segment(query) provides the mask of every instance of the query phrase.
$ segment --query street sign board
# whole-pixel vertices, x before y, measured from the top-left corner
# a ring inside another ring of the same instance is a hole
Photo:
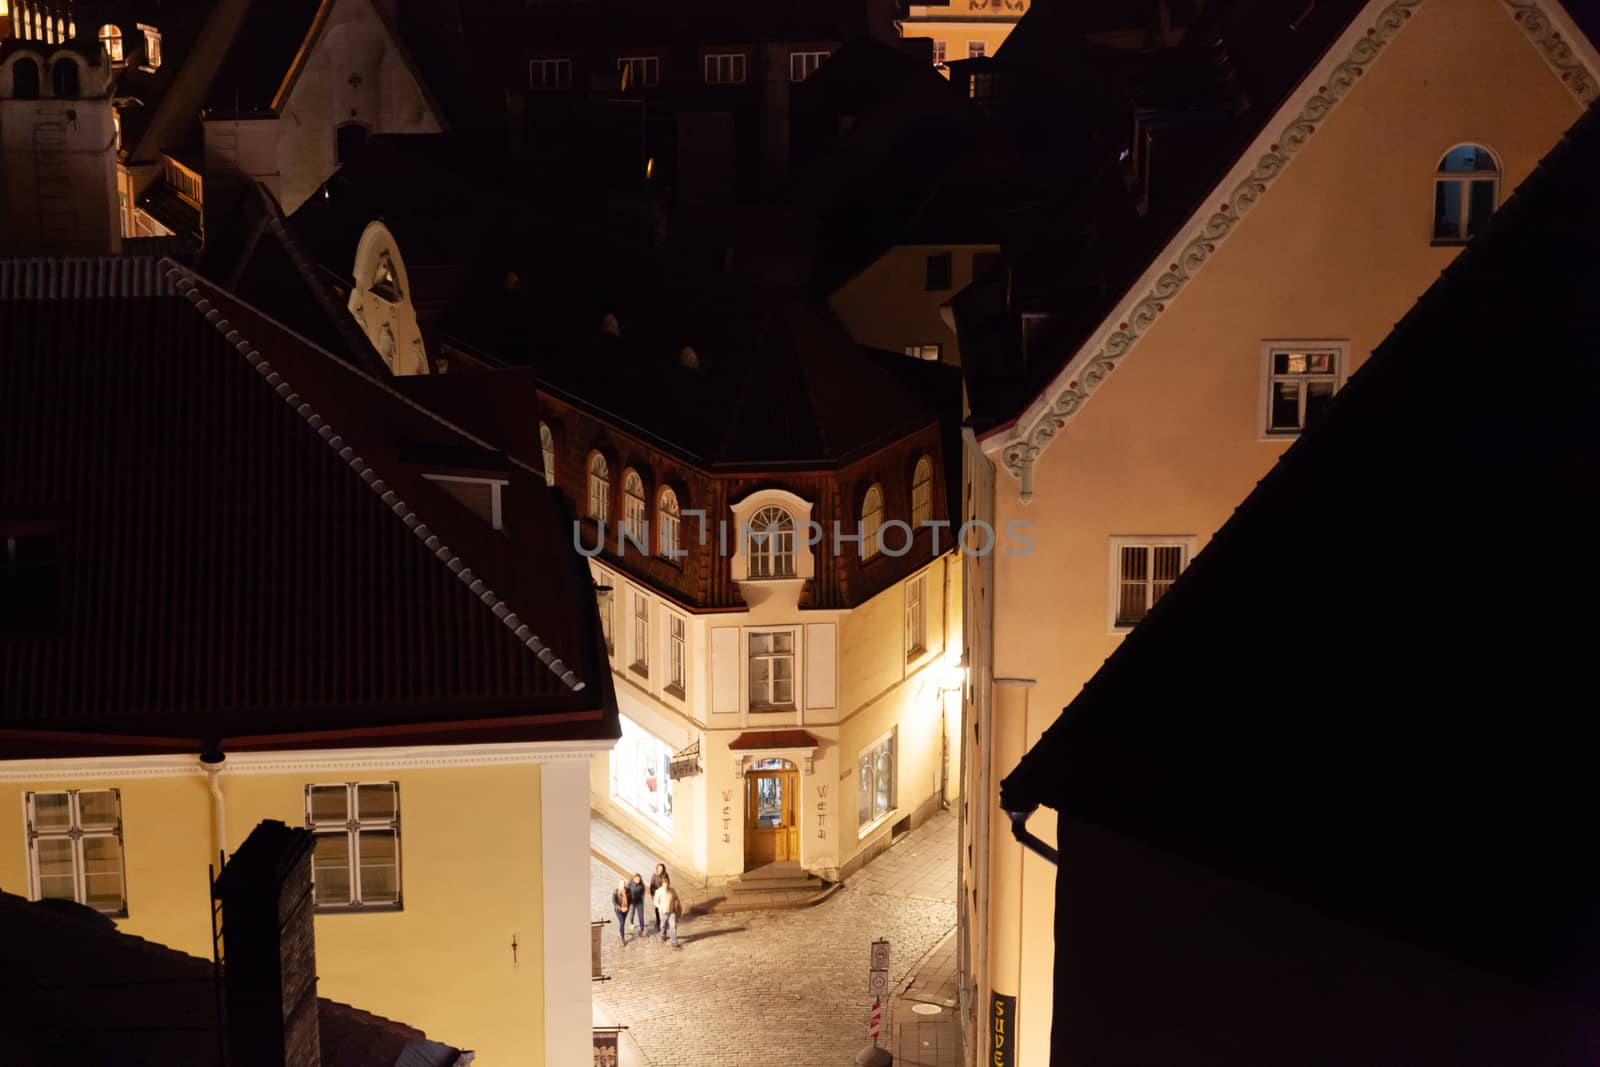
[[[871,958],[870,969],[876,971],[887,971],[889,964],[889,942],[885,940],[877,940],[871,944]]]
[[[869,973],[869,992],[874,998],[887,997],[889,992],[888,983],[888,972],[875,970]]]

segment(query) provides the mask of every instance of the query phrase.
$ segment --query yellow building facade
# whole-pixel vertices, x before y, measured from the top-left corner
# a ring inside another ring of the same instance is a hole
[[[217,864],[216,844],[231,854],[262,819],[312,827],[307,788],[357,784],[393,785],[397,804],[397,903],[338,910],[318,910],[316,929],[319,994],[393,1018],[475,1051],[483,1064],[575,1063],[590,1045],[588,897],[588,862],[588,821],[584,784],[592,746],[554,743],[232,754],[213,776],[196,756],[0,761],[0,880],[0,890],[38,898],[39,848],[52,837],[40,808],[49,796],[98,794],[115,813],[124,910],[116,919],[119,929],[197,956],[211,956],[212,938],[207,866]],[[101,863],[103,890],[115,882],[115,866]],[[320,854],[314,863],[326,884],[328,867]]]
[[[959,339],[948,312],[949,300],[998,259],[998,244],[929,245],[897,244],[889,249],[829,295],[829,306],[859,344],[960,366]]]
[[[1049,1058],[1056,870],[1015,843],[992,791],[1112,652],[1163,587],[1203,546],[1295,438],[1275,423],[1281,377],[1292,357],[1329,358],[1330,389],[1344,382],[1460,251],[1461,241],[1436,241],[1436,187],[1442,159],[1461,146],[1482,147],[1494,165],[1477,171],[1503,201],[1595,96],[1595,56],[1556,5],[1492,0],[1370,3],[1266,125],[1266,129],[1049,387],[1014,423],[968,443],[969,518],[1030,524],[1031,554],[994,556],[992,568],[968,568],[968,644],[974,655],[974,692],[967,713],[982,732],[987,817],[978,859],[964,866],[963,883],[979,894],[978,911],[967,931],[969,994],[976,1007],[972,1062],[988,1063],[992,1000],[1016,996],[1010,1019],[1016,1064],[1042,1067]],[[1300,117],[1312,129],[1282,170],[1257,171]],[[1337,65],[1358,62],[1361,70],[1324,108]],[[1028,827],[1047,841],[1055,840],[1055,813],[1039,810]],[[1239,210],[1233,196],[1248,181],[1255,188]],[[1306,567],[1316,567],[1317,545],[1307,545]]]
[[[1029,6],[1028,0],[957,0],[947,5],[912,4],[899,24],[902,38],[929,38],[933,43],[933,62],[947,75],[945,64],[953,61],[994,55]]]

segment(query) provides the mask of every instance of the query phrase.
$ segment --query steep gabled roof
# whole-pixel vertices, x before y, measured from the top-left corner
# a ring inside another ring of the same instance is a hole
[[[56,535],[65,591],[57,628],[0,641],[0,733],[9,756],[68,750],[192,749],[199,742],[258,748],[337,737],[500,740],[614,737],[616,725],[587,574],[571,545],[562,504],[533,473],[212,285],[166,263],[171,289],[120,297],[78,291],[73,299],[0,300],[0,421],[7,439],[0,465],[0,520]],[[506,536],[495,533],[423,474],[464,468],[502,472]]]
[[[1593,605],[1600,590],[1589,495],[1600,454],[1586,382],[1600,335],[1593,295],[1600,285],[1600,210],[1592,191],[1600,164],[1600,115],[1590,111],[1337,395],[1329,418],[1295,444],[1002,785],[1002,803],[1012,811],[1043,803],[1274,891],[1314,910],[1541,989],[1580,990],[1590,998],[1600,949],[1600,869],[1592,854],[1600,797],[1592,785],[1600,700],[1592,667]],[[1511,368],[1538,369],[1522,389],[1499,389]]]

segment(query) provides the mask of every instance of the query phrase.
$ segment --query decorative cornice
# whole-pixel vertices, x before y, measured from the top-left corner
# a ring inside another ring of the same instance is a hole
[[[1600,98],[1600,80],[1575,51],[1573,45],[1552,22],[1552,18],[1537,0],[1501,0],[1515,22],[1521,27],[1552,70],[1583,105],[1588,106]]]
[[[203,294],[195,280],[174,264],[166,274],[178,293],[191,304],[273,389],[432,553],[529,650],[573,692],[582,691],[587,685],[572,668],[568,667],[453,550],[446,545],[323,418],[304,397],[297,393],[256,349]]]
[[[1285,168],[1408,20],[1423,0],[1392,0],[1365,31],[1357,35],[1343,58],[1324,70],[1315,90],[1243,177],[1233,177],[1233,189],[1172,256],[1165,271],[1159,273],[1144,294],[1125,310],[1097,348],[1091,344],[1079,352],[1058,378],[1067,382],[1043,412],[1022,423],[1026,428],[1002,448],[1002,465],[1023,483],[1024,499],[1031,495],[1031,465],[1198,272]],[[1307,81],[1319,76],[1314,70]]]
[[[356,770],[392,770],[519,765],[588,760],[596,753],[608,751],[614,743],[576,742],[510,743],[382,748],[301,750],[231,753],[218,766],[224,776]],[[0,782],[24,782],[203,777],[207,768],[198,755],[138,756],[37,759],[0,761]]]

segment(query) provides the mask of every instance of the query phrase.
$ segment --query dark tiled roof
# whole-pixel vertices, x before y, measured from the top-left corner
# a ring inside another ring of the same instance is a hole
[[[1587,379],[1600,332],[1593,295],[1600,286],[1600,210],[1592,180],[1600,168],[1600,114],[1590,111],[1337,395],[1328,421],[1300,439],[1003,783],[1008,809],[1041,802],[1207,864],[1330,915],[1540,988],[1579,990],[1592,1000],[1600,940],[1600,869],[1593,857],[1600,796],[1592,786],[1599,700],[1592,666],[1593,606],[1600,591],[1589,497],[1600,455]],[[1517,366],[1537,373],[1514,381],[1506,375]]]
[[[14,1067],[98,1063],[150,1067],[217,1063],[216,1002],[212,962],[119,931],[109,919],[72,903],[34,902],[0,891],[0,963],[6,975],[0,1004],[0,1060]],[[409,1047],[433,1045],[420,1030],[323,998],[318,999],[322,1067],[394,1067]]]
[[[66,732],[59,745],[94,734],[178,739],[149,746],[189,748],[195,738],[269,747],[322,731],[363,731],[369,743],[391,736],[493,740],[616,736],[615,712],[609,696],[587,572],[571,547],[562,506],[536,473],[510,464],[490,448],[207,284],[186,297],[156,295],[123,299],[0,300],[0,426],[0,520],[43,522],[58,530],[66,593],[58,629],[0,642],[0,727],[11,731],[13,754],[32,754],[18,731]],[[507,470],[507,536],[497,535],[422,475],[431,454]]]

